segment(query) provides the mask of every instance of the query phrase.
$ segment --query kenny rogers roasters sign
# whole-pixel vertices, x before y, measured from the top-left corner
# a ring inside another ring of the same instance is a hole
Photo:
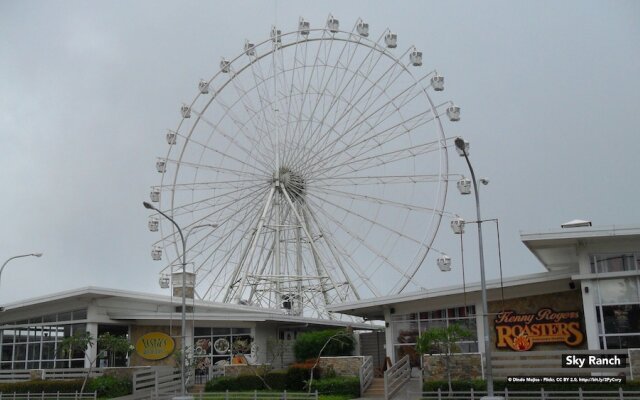
[[[496,348],[508,348],[518,351],[529,351],[536,343],[553,343],[562,342],[571,347],[579,346],[585,340],[580,324],[580,311],[556,311],[550,308],[542,308],[535,313],[519,314],[512,310],[506,310],[498,313],[494,321],[496,336]]]

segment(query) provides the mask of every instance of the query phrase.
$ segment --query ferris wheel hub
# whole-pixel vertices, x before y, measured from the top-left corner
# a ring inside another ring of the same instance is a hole
[[[292,170],[288,166],[283,166],[273,173],[272,183],[276,185],[276,188],[281,191],[283,189],[287,191],[293,200],[304,197],[306,186],[305,180],[301,174]]]

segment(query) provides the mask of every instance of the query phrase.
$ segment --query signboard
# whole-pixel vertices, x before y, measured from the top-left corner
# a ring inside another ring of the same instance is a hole
[[[152,332],[142,336],[137,340],[135,348],[138,355],[147,360],[159,360],[168,357],[173,351],[175,347],[175,341],[169,336],[160,332]]]
[[[580,311],[556,311],[550,308],[542,308],[535,313],[519,314],[512,310],[506,310],[498,313],[494,321],[497,348],[509,348],[516,351],[528,351],[537,343],[563,343],[572,347],[578,346],[585,340],[580,324]]]

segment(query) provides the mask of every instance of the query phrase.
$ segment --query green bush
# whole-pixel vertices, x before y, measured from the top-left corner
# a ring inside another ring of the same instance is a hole
[[[258,376],[252,375],[243,375],[236,377],[224,377],[216,378],[208,382],[205,386],[205,392],[219,392],[228,390],[231,391],[247,391],[260,390],[264,389],[264,385],[262,381]]]
[[[287,386],[287,371],[273,371],[266,374],[264,379],[267,384],[273,390],[283,391],[288,389]]]
[[[132,384],[131,380],[124,378],[119,378],[117,377],[104,375],[90,380],[87,385],[86,392],[97,392],[98,397],[114,398],[124,396],[132,393]]]
[[[326,345],[321,355],[324,356],[347,356],[352,354],[355,348],[355,339],[352,333],[347,332],[343,330],[323,330],[301,333],[296,339],[294,346],[294,353],[297,361],[301,361],[312,358],[318,357],[322,348]]]
[[[335,378],[329,378],[313,381],[311,389],[313,391],[317,390],[320,393],[324,395],[348,395],[356,398],[360,396],[360,383],[358,377],[337,377]]]
[[[8,383],[0,383],[0,392],[5,393],[25,393],[29,392],[34,393],[39,393],[43,392],[48,393],[54,393],[58,392],[63,393],[74,393],[81,390],[83,380],[33,380],[29,381]]]
[[[300,365],[296,367],[288,367],[286,374],[286,384],[287,390],[301,391],[306,389],[306,382],[310,379],[312,366],[308,367]],[[319,379],[320,375],[316,369],[314,372],[314,379]]]

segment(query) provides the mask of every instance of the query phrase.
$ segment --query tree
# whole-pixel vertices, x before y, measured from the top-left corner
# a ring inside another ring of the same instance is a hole
[[[458,324],[452,324],[446,327],[436,327],[428,329],[421,334],[418,339],[416,345],[416,349],[421,355],[421,359],[426,354],[433,354],[435,353],[442,354],[445,361],[445,367],[447,375],[449,394],[451,397],[452,393],[451,372],[450,363],[452,354],[459,351],[459,347],[456,343],[462,340],[473,337],[472,332]]]
[[[355,347],[355,339],[351,327],[349,327],[344,330],[334,331],[332,335],[328,337],[320,349],[315,358],[316,360],[313,366],[310,370],[310,377],[307,385],[309,394],[311,392],[314,374],[315,369],[319,363],[321,357],[326,350],[331,349],[332,355],[347,355],[351,353]]]
[[[112,335],[108,332],[103,334],[98,337],[98,346],[106,352],[109,359],[109,367],[116,367],[115,362],[117,355],[123,355],[126,357],[131,349],[131,345],[129,341],[126,336],[120,336]]]
[[[84,355],[85,359],[89,359],[90,363],[90,367],[87,371],[79,394],[82,395],[91,372],[96,360],[97,356],[92,359],[88,355],[88,351],[95,344],[95,340],[89,332],[76,332],[75,334],[64,338],[60,344],[59,351],[62,357],[68,358],[76,352],[80,352]]]

